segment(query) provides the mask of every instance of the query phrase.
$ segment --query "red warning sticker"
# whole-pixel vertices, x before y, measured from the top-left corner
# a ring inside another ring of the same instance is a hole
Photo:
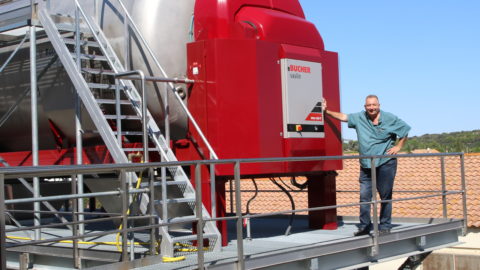
[[[323,121],[323,117],[322,113],[311,112],[307,117],[305,120],[308,121]]]

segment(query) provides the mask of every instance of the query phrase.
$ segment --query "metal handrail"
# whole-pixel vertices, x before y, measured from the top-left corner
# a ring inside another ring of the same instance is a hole
[[[238,161],[243,164],[258,163],[292,162],[313,161],[340,160],[377,158],[427,157],[456,156],[465,155],[459,152],[451,153],[439,153],[417,154],[382,155],[364,156],[360,155],[342,156],[324,156],[268,158],[232,159],[205,160],[183,161],[153,162],[147,163],[100,164],[76,165],[32,166],[0,168],[0,174],[5,174],[5,179],[14,179],[20,177],[32,177],[36,175],[40,177],[51,177],[75,174],[110,173],[119,172],[117,171],[124,168],[127,172],[134,171],[139,171],[151,168],[182,166],[187,166],[199,164],[203,165],[216,164],[233,164]]]
[[[355,206],[365,204],[376,205],[387,202],[394,202],[447,196],[461,193],[464,210],[463,222],[466,227],[466,190],[463,160],[463,153],[449,153],[447,154],[414,154],[398,155],[394,157],[435,157],[460,156],[462,189],[455,191],[445,191],[427,195],[388,200],[373,200],[369,202],[335,205],[257,214],[243,215],[241,207],[240,168],[240,163],[275,162],[325,160],[335,160],[368,158],[372,160],[378,157],[393,157],[388,155],[374,156],[348,156],[314,157],[280,158],[245,159],[215,160],[205,160],[182,162],[161,162],[145,164],[118,164],[84,165],[36,167],[18,167],[0,168],[0,211],[5,211],[5,204],[15,203],[28,201],[32,202],[40,200],[40,198],[35,198],[4,200],[3,186],[5,179],[9,179],[32,175],[43,176],[53,176],[81,174],[86,174],[94,172],[100,173],[114,172],[124,176],[127,171],[136,171],[151,168],[167,167],[173,164],[180,165],[190,164],[196,166],[196,172],[200,172],[200,166],[205,166],[211,163],[220,164],[234,164],[234,178],[236,186],[235,193],[237,206],[235,216],[207,219],[202,217],[201,213],[197,213],[197,217],[193,219],[200,225],[205,222],[237,219],[237,248],[239,265],[243,265],[243,249],[242,222],[243,218],[254,218],[309,211],[318,211],[337,208]],[[164,222],[141,227],[129,228],[124,227],[120,230],[115,230],[99,233],[78,235],[71,237],[65,237],[65,239],[78,239],[95,235],[102,235],[116,233],[123,233],[151,229],[178,223],[192,222],[183,220],[179,222]],[[108,191],[93,193],[43,197],[41,199],[73,199],[81,197],[89,197],[103,195],[107,195]],[[128,185],[122,185],[119,191],[110,191],[125,198],[127,193],[138,193],[149,192],[149,189],[130,190],[126,192],[121,190],[128,189]],[[378,230],[373,234],[372,255],[379,252],[378,247]],[[19,244],[21,245],[46,243],[58,240],[59,238]],[[127,220],[132,218],[125,215],[121,215],[110,218]],[[1,230],[5,232],[4,216],[0,216]],[[199,194],[202,185],[197,185],[196,189]],[[76,221],[71,224],[78,224],[85,223],[85,221]],[[5,244],[5,235],[4,233],[0,236]],[[203,264],[203,257],[199,257],[199,263]],[[151,216],[143,216],[137,218],[148,218]],[[201,204],[201,200],[197,200],[196,204]],[[2,244],[3,251],[7,248]],[[374,223],[379,221],[374,219]]]
[[[138,74],[138,77],[141,82],[141,93],[142,105],[141,109],[142,113],[142,128],[143,148],[143,162],[147,163],[149,162],[148,145],[147,122],[147,101],[145,87],[145,76],[142,70],[135,70],[114,74],[115,78],[124,78],[130,76],[134,74]],[[118,112],[117,115],[118,117]]]

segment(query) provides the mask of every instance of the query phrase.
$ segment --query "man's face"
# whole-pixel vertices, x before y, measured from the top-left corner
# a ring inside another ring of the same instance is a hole
[[[368,116],[373,117],[377,116],[380,110],[380,105],[377,98],[371,97],[373,98],[367,98],[365,104],[365,109],[368,115]]]

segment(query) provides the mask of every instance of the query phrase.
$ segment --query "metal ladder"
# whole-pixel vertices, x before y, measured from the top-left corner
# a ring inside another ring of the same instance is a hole
[[[141,98],[133,83],[128,80],[120,80],[124,99],[119,101],[113,98],[104,98],[102,92],[117,89],[114,85],[101,82],[89,81],[93,74],[109,76],[126,71],[100,28],[85,13],[77,2],[77,7],[82,15],[81,33],[88,40],[82,39],[81,46],[93,48],[94,52],[102,54],[91,54],[84,52],[79,55],[71,51],[77,42],[73,39],[61,37],[61,33],[70,32],[75,32],[76,27],[74,22],[58,15],[52,17],[45,8],[40,8],[38,18],[59,57],[75,88],[111,155],[116,163],[125,163],[129,162],[125,151],[143,151],[143,149],[122,149],[122,145],[108,120],[113,120],[119,117],[124,120],[141,121],[142,115],[142,109]],[[167,168],[172,178],[167,183],[169,190],[173,188],[177,191],[178,198],[168,198],[165,202],[161,200],[155,200],[155,205],[166,204],[168,208],[175,207],[190,208],[188,212],[184,209],[175,213],[195,212],[195,191],[185,171],[179,166],[173,166]],[[175,252],[175,243],[190,244],[198,238],[190,232],[173,232],[169,226],[161,226],[159,230],[162,238],[160,247],[162,256],[173,256]],[[153,118],[147,109],[146,119],[149,138],[155,147],[148,149],[156,151],[167,161],[173,161],[177,160]],[[221,246],[221,236],[214,222],[206,222],[203,229],[203,238],[208,240],[209,250],[219,250]],[[102,108],[106,104],[114,104],[118,106],[126,106],[131,113],[130,115],[119,115],[106,114]],[[164,220],[159,207],[155,207],[159,222],[177,222],[196,218],[194,214],[180,216],[168,217]],[[79,70],[75,62],[76,57],[102,67],[108,66],[109,70],[94,68],[83,68]],[[140,209],[143,214],[147,212],[148,196],[143,193]],[[123,131],[121,135],[134,136],[142,133],[137,131]],[[202,203],[202,217],[207,220],[210,216]],[[63,21],[55,23],[53,18],[65,19]],[[133,182],[136,182],[136,175],[132,174]],[[162,186],[160,182],[155,182],[156,187]]]

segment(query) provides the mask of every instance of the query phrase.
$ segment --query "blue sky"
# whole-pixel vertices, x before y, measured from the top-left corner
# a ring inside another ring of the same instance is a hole
[[[343,112],[350,113],[362,110],[365,96],[369,94],[377,94],[380,99],[381,109],[394,113],[412,126],[410,136],[438,133],[480,129],[480,0],[405,0],[399,1],[369,0],[365,1],[351,0],[326,1],[316,0],[300,0],[307,19],[314,23],[322,36],[327,50],[339,52],[341,107]],[[355,131],[342,125],[343,139],[356,139]]]

